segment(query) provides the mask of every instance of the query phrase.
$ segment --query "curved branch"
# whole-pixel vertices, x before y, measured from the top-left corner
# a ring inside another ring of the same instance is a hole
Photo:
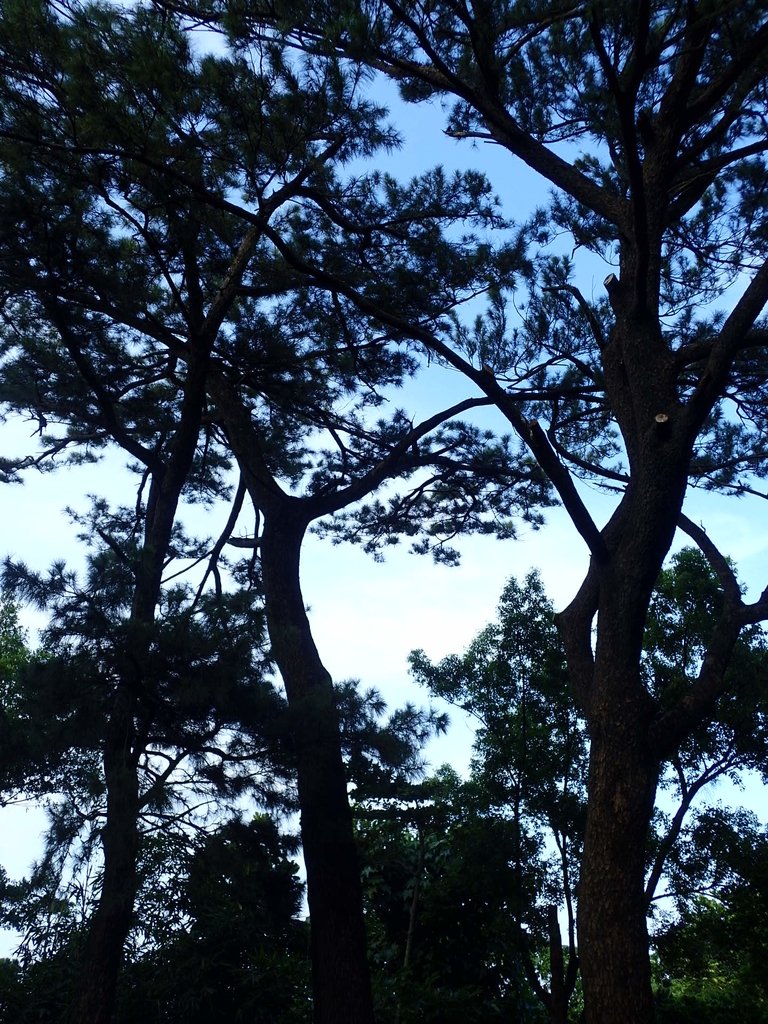
[[[379,49],[376,60],[371,61],[372,65],[396,80],[406,77],[419,79],[437,90],[451,92],[474,109],[482,119],[493,139],[547,179],[600,216],[620,227],[624,227],[626,216],[626,205],[620,196],[599,185],[521,128],[501,102],[474,89],[442,61],[424,32],[416,26],[400,5],[391,1],[386,4],[397,19],[412,31],[418,44],[432,65],[396,57]],[[583,8],[575,7],[573,11],[574,15],[583,13]]]
[[[708,536],[703,528],[695,524],[685,514],[681,513],[678,522],[679,528],[689,536],[697,545],[706,558],[719,580],[724,592],[726,602],[734,606],[738,606],[742,604],[741,590],[732,568],[727,559],[719,550]]]
[[[566,652],[569,681],[581,709],[586,712],[589,708],[592,683],[594,671],[594,654],[592,648],[592,623],[598,610],[599,584],[597,566],[594,560],[575,598],[564,610],[554,617]]]
[[[201,596],[209,575],[214,574],[217,586],[217,593],[221,593],[220,578],[218,574],[218,560],[224,548],[228,543],[232,543],[231,536],[242,508],[246,492],[245,483],[241,472],[236,492],[228,518],[224,528],[211,551],[207,566],[199,585],[192,603],[192,609],[196,606]]]
[[[652,903],[665,865],[671,851],[680,834],[685,818],[694,798],[702,788],[712,780],[712,776],[706,772],[685,789],[681,802],[673,818],[668,831],[662,840],[653,863],[645,888],[645,898],[647,907]]]
[[[747,346],[747,339],[751,336],[755,322],[759,318],[768,302],[768,260],[766,260],[755,274],[744,292],[725,321],[716,339],[712,344],[705,369],[688,404],[689,428],[693,437],[697,435],[715,403],[721,395],[731,369],[733,358],[738,351]]]
[[[492,371],[475,367],[438,338],[437,334],[426,325],[411,322],[371,301],[343,280],[323,269],[316,267],[294,251],[279,234],[269,226],[265,226],[264,232],[290,265],[321,285],[346,296],[364,313],[405,335],[421,342],[429,350],[437,354],[471,380],[507,418],[523,441],[528,447],[557,491],[574,524],[595,558],[602,562],[607,556],[603,539],[575,486],[572,477],[550,444],[543,430],[537,422],[526,420],[518,406],[518,400],[501,387]]]
[[[599,349],[602,351],[607,345],[607,341],[601,325],[594,311],[579,288],[570,284],[565,284],[561,285],[544,287],[543,291],[553,293],[564,291],[574,296],[579,307],[588,323]]]

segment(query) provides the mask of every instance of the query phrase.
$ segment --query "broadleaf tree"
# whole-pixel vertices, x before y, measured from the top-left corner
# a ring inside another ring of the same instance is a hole
[[[659,1020],[683,1024],[690,1021],[708,1024],[734,1019],[757,1024],[765,1019],[768,999],[762,953],[765,945],[766,855],[766,829],[752,816],[742,815],[734,822],[710,821],[709,835],[714,841],[704,846],[704,852],[711,855],[715,885],[690,901],[681,917],[654,938],[658,981]]]
[[[567,692],[564,652],[555,625],[553,604],[547,599],[540,576],[532,571],[522,583],[510,578],[502,591],[496,620],[482,630],[462,655],[451,655],[433,664],[422,651],[411,652],[410,663],[415,680],[471,717],[476,726],[469,780],[464,787],[464,799],[489,830],[506,828],[511,836],[508,891],[490,897],[504,903],[516,933],[516,952],[531,989],[554,1024],[565,1024],[577,980],[576,897],[582,844],[587,746],[583,726]],[[541,955],[548,963],[547,977],[541,978]],[[565,936],[561,932],[560,915],[565,923]]]
[[[412,652],[411,665],[416,681],[470,715],[477,723],[470,777],[463,789],[466,807],[492,819],[500,816],[518,836],[518,854],[510,869],[510,885],[491,898],[507,905],[520,931],[519,948],[532,987],[553,1021],[563,1024],[576,1012],[578,945],[575,924],[587,789],[588,740],[578,713],[568,694],[564,650],[556,629],[554,607],[546,597],[539,575],[531,572],[522,585],[512,578],[502,592],[497,619],[479,633],[462,655],[451,655],[434,664],[420,651]],[[729,670],[733,685],[720,696],[713,720],[700,724],[661,769],[660,790],[646,853],[645,901],[657,935],[665,935],[672,901],[676,916],[685,923],[700,895],[724,890],[734,875],[739,877],[755,831],[743,809],[718,805],[717,783],[725,778],[738,785],[767,772],[768,756],[765,727],[767,706],[763,683],[767,653],[765,632],[755,625],[741,634]],[[644,642],[643,671],[650,690],[663,705],[674,701],[696,678],[708,635],[709,623],[724,599],[720,580],[697,549],[685,548],[675,554],[654,589]],[[559,916],[567,923],[566,937],[560,937]],[[511,901],[510,889],[520,894]]]
[[[547,1020],[546,1010],[534,994],[526,974],[519,915],[522,901],[530,908],[543,881],[537,838],[530,833],[522,837],[511,815],[490,813],[473,782],[463,781],[446,765],[433,776],[418,784],[402,788],[388,799],[376,795],[355,805],[364,866],[363,875],[369,926],[369,946],[377,999],[377,1020],[383,1022],[479,1022],[491,1019]],[[521,852],[525,860],[525,880],[520,877]]]

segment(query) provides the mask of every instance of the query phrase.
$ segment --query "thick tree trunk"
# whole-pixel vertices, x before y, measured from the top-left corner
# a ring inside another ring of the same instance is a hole
[[[595,675],[596,700],[589,716],[591,742],[588,790],[589,795],[578,904],[579,948],[587,1023],[596,1024],[651,1024],[654,1018],[644,886],[646,842],[654,805],[658,768],[648,749],[649,700],[638,682],[615,686]]]
[[[646,847],[659,773],[658,757],[651,744],[651,729],[657,709],[641,677],[643,636],[653,587],[673,538],[686,487],[689,448],[685,431],[659,430],[652,414],[653,408],[674,409],[673,400],[663,395],[647,398],[646,410],[638,398],[622,414],[630,425],[633,418],[649,425],[645,433],[636,429],[627,445],[633,464],[633,478],[619,507],[601,533],[605,548],[595,554],[580,595],[561,617],[572,682],[585,710],[590,740],[587,814],[578,899],[578,939],[587,1024],[652,1024],[654,1015],[645,896]],[[594,656],[592,652],[593,612],[598,612]],[[642,347],[625,340],[621,351]]]
[[[107,811],[102,840],[104,859],[103,879],[99,902],[91,922],[83,953],[79,992],[73,1014],[74,1024],[109,1024],[112,1018],[117,984],[126,936],[131,926],[137,883],[139,793],[137,769],[134,750],[133,696],[124,688],[117,696],[105,744],[104,761],[107,796]]]
[[[614,583],[602,589],[594,672],[587,718],[590,735],[589,795],[579,895],[579,944],[587,1024],[651,1024],[653,1017],[645,894],[645,852],[659,769],[649,747],[649,728],[655,708],[640,678],[639,664],[646,595],[637,592],[624,601]]]
[[[305,526],[303,521],[291,521],[290,500],[275,513],[266,517],[261,550],[267,616],[273,652],[285,684],[290,711],[297,762],[302,837],[310,914],[314,1015],[315,1024],[374,1024],[359,868],[341,749],[337,711],[331,678],[322,663],[313,640],[300,589],[299,557]]]

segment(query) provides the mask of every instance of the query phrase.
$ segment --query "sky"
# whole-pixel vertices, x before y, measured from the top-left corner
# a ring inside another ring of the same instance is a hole
[[[587,566],[587,549],[560,509],[546,513],[546,526],[538,531],[522,525],[518,539],[501,543],[489,538],[470,538],[461,543],[462,563],[458,568],[433,565],[428,558],[409,555],[406,545],[389,551],[380,565],[357,548],[309,538],[301,558],[304,593],[317,645],[325,664],[336,679],[358,678],[364,686],[377,686],[392,708],[408,700],[425,704],[428,696],[407,677],[407,655],[419,647],[433,660],[462,650],[492,618],[504,583],[512,574],[520,578],[531,568],[539,568],[549,596],[561,609],[574,595]],[[0,490],[0,555],[13,555],[42,570],[56,557],[78,558],[75,530],[62,509],[68,503],[81,507],[88,492],[123,495],[122,474],[115,467],[84,467],[43,475],[33,471],[24,485]],[[431,106],[400,108],[390,85],[382,91],[383,100],[399,108],[396,121],[405,138],[403,149],[382,160],[382,168],[403,179],[441,162],[449,170],[473,167],[486,172],[502,198],[507,215],[524,217],[547,193],[532,173],[495,145],[452,141],[441,132],[441,113]],[[692,494],[688,511],[692,519],[704,522],[712,539],[738,563],[741,577],[755,595],[768,581],[768,532],[764,528],[764,502],[753,498],[734,499]],[[0,862],[12,876],[24,870],[35,853],[42,818],[26,807],[0,811]],[[427,754],[434,767],[446,761],[466,770],[472,741],[471,727],[458,715],[448,735],[432,745]],[[457,391],[471,395],[470,387],[446,370],[427,396],[435,409],[455,400]],[[0,449],[5,456],[31,441],[35,424],[9,423],[0,428]],[[610,516],[612,500],[592,490],[583,493],[600,527]],[[590,266],[580,284],[586,294],[597,294],[608,267]],[[760,805],[762,791],[753,798]]]

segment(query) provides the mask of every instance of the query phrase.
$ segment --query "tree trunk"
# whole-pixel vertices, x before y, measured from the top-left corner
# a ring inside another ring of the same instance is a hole
[[[545,1004],[551,1024],[568,1024],[568,1003],[573,990],[568,987],[562,947],[562,938],[557,913],[557,907],[551,905],[547,910],[550,954],[550,998]]]
[[[653,587],[673,539],[686,488],[690,446],[685,429],[658,429],[651,411],[675,407],[666,394],[630,402],[618,383],[627,446],[634,474],[620,504],[602,531],[604,549],[593,554],[590,570],[578,596],[560,618],[572,684],[585,711],[590,739],[587,816],[579,885],[578,916],[579,951],[587,1024],[653,1024],[654,1012],[644,890],[646,844],[652,817],[660,766],[651,742],[651,728],[657,708],[642,679],[641,664],[644,631]],[[620,352],[632,352],[635,359],[643,338],[621,338]],[[633,425],[633,418],[651,425],[643,432]],[[592,651],[594,611],[597,615],[594,655]],[[620,379],[622,366],[612,365],[611,374]],[[653,352],[653,337],[645,347],[648,360]]]
[[[595,1024],[651,1024],[654,1018],[644,887],[646,841],[653,810],[658,770],[648,750],[648,700],[638,686],[602,686],[596,675],[596,695],[603,690],[589,717],[591,743],[588,790],[589,794],[578,903],[579,949],[587,1023]]]
[[[300,550],[306,520],[291,516],[291,498],[265,519],[261,548],[267,618],[273,651],[286,688],[292,726],[292,738],[296,754],[302,837],[310,914],[314,1017],[316,1024],[374,1024],[359,867],[341,748],[339,726],[332,682],[314,644],[301,593],[299,573]]]
[[[163,566],[168,550],[181,491],[189,471],[198,433],[202,392],[198,383],[197,398],[185,394],[181,422],[171,446],[172,454],[163,473],[153,479],[147,504],[144,545],[135,584],[123,669],[115,694],[105,736],[103,760],[107,800],[106,819],[102,834],[104,865],[100,898],[89,927],[80,966],[80,973],[72,1014],[75,1024],[109,1024],[113,1016],[117,984],[126,940],[131,926],[138,883],[139,820],[140,804],[136,716],[160,589]]]
[[[107,1024],[112,1019],[118,978],[126,937],[131,925],[137,885],[139,790],[134,745],[135,741],[133,715],[135,699],[124,686],[116,699],[105,744],[104,761],[107,796],[107,815],[102,837],[104,860],[103,878],[99,903],[91,921],[83,952],[79,991],[73,1014],[74,1024]]]

